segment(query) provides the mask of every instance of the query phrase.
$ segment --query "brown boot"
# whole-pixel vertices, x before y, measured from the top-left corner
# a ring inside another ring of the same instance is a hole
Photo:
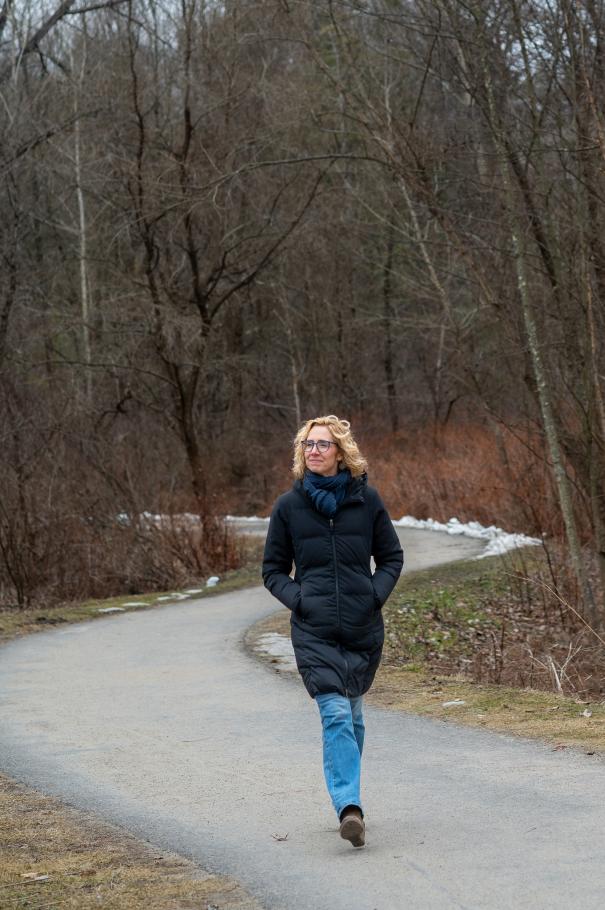
[[[360,808],[356,806],[347,806],[342,812],[340,818],[340,836],[344,839],[349,840],[354,847],[361,847],[365,845],[365,825]]]

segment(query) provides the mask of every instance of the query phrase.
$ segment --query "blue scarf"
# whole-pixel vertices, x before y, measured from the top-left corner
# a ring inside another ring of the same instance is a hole
[[[332,476],[325,476],[306,470],[304,475],[303,486],[310,497],[316,510],[328,517],[332,517],[336,512],[338,507],[343,501],[346,495],[348,484],[352,477],[349,469],[345,469]]]

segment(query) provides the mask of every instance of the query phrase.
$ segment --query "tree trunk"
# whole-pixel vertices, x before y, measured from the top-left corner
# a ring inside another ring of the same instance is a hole
[[[84,364],[84,381],[85,395],[88,406],[92,407],[91,341],[90,334],[90,311],[89,288],[87,269],[87,229],[85,203],[82,185],[81,146],[81,131],[79,111],[79,95],[84,73],[85,56],[81,63],[80,72],[73,90],[74,94],[73,102],[74,114],[74,166],[76,193],[78,208],[78,251],[81,323],[82,352]],[[72,74],[75,78],[73,59],[71,54],[71,62]]]
[[[501,172],[507,204],[516,276],[524,328],[535,378],[543,428],[552,464],[572,565],[582,592],[587,621],[600,626],[603,618],[599,615],[588,573],[583,558],[573,507],[570,482],[565,468],[554,409],[550,380],[544,363],[532,298],[528,283],[526,254],[523,241],[523,232],[520,220],[516,214],[516,203],[510,170],[515,173],[510,153],[510,145],[505,139],[495,101],[490,72],[484,56],[482,61],[484,85],[487,99],[490,124],[497,151],[501,157]],[[551,277],[551,292],[555,291]],[[533,223],[530,211],[529,216]]]
[[[383,271],[383,301],[385,346],[384,351],[384,368],[385,372],[387,397],[391,427],[393,433],[397,433],[399,426],[397,406],[396,388],[394,374],[394,361],[392,329],[393,325],[392,284],[392,274],[394,247],[394,227],[390,222],[387,228],[387,243],[386,258]]]

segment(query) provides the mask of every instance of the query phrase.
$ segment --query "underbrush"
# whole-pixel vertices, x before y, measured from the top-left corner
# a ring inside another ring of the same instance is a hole
[[[107,598],[78,601],[49,601],[42,597],[21,608],[0,605],[0,644],[23,635],[45,630],[53,626],[101,618],[108,611],[130,612],[136,610],[164,606],[172,601],[181,602],[186,599],[196,599],[210,597],[260,584],[260,562],[263,544],[262,538],[243,535],[237,538],[238,551],[240,555],[240,567],[221,573],[219,583],[207,588],[203,577],[198,576],[193,583],[201,586],[184,592],[175,588],[161,589],[150,592],[147,586],[129,594]]]
[[[56,604],[61,602],[177,588],[192,584],[209,575],[235,569],[242,564],[241,546],[232,528],[218,516],[152,516],[136,513],[129,515],[97,512],[85,520],[60,509],[28,516],[13,514],[0,537],[0,606],[24,608],[35,603]]]
[[[395,434],[377,426],[364,430],[364,422],[352,420],[356,439],[369,464],[368,481],[378,489],[393,519],[406,514],[421,519],[432,518],[444,522],[455,516],[463,522],[475,520],[485,525],[496,524],[508,531],[537,535],[544,531],[552,540],[562,535],[562,522],[557,496],[542,438],[528,427],[509,428],[480,421],[461,421],[444,425],[427,422],[420,424],[410,423]],[[276,439],[272,460],[263,463],[262,472],[240,480],[228,475],[227,464],[223,465],[222,504],[226,511],[247,514],[268,514],[277,496],[292,484],[290,440]]]
[[[508,531],[536,535],[543,532],[553,539],[560,536],[562,529],[560,511],[542,440],[526,430],[513,431],[503,428],[468,422],[442,426],[434,425],[410,426],[397,434],[381,435],[379,448],[370,438],[367,452],[371,468],[371,480],[380,490],[394,519],[406,514],[422,519],[432,518],[441,521],[456,517],[463,522],[475,520],[485,525],[496,524]]]
[[[384,610],[386,634],[385,661],[392,666],[422,666],[437,674],[460,674],[474,683],[493,683],[523,688],[541,689],[579,697],[602,699],[605,694],[605,644],[598,634],[589,629],[574,610],[553,588],[552,555],[532,549],[514,552],[506,556],[447,565],[403,577]]]

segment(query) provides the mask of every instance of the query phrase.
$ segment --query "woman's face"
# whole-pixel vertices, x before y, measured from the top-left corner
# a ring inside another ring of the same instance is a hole
[[[307,441],[312,441],[324,440],[331,443],[327,451],[323,452],[318,450],[317,446],[314,446],[312,450],[305,449],[304,455],[305,459],[306,467],[313,472],[325,476],[332,476],[337,474],[338,470],[338,465],[342,458],[339,448],[335,443],[330,431],[326,426],[313,426],[307,436]]]

